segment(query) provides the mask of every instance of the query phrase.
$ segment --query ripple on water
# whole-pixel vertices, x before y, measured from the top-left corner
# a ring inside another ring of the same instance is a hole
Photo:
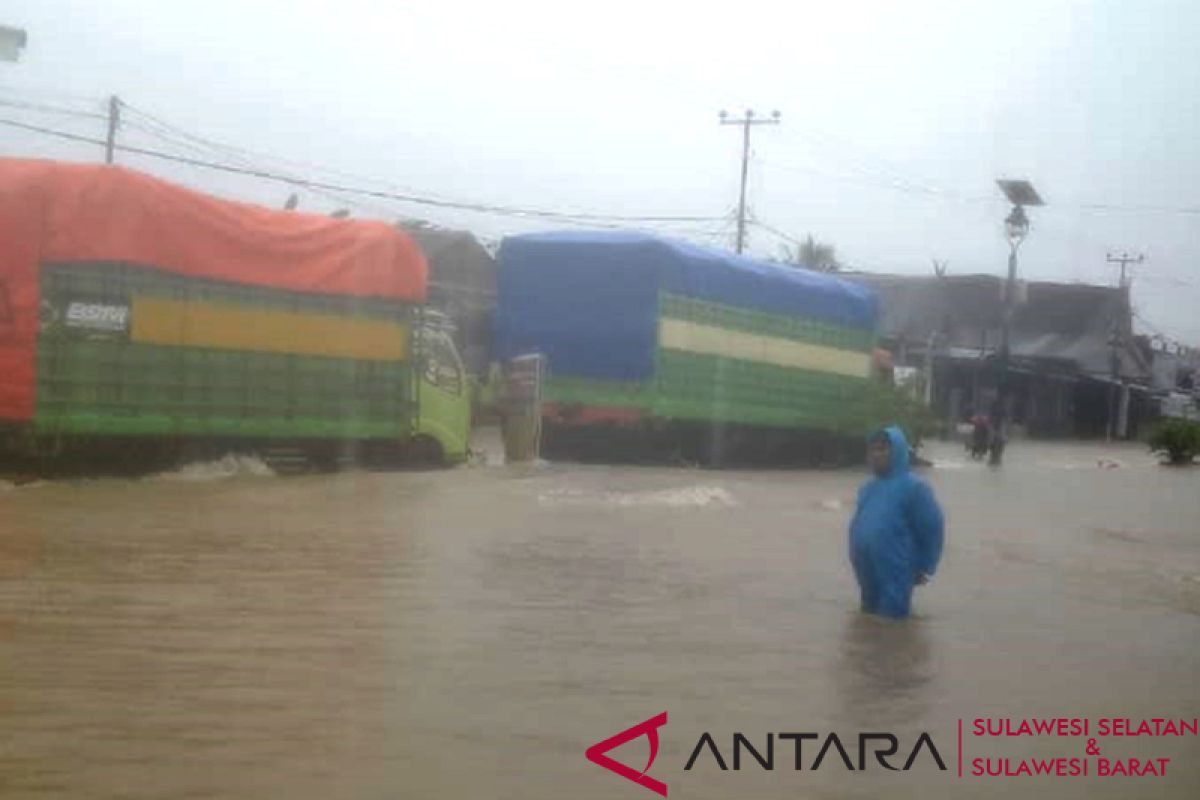
[[[601,492],[579,489],[562,489],[546,491],[538,494],[538,504],[544,506],[569,506],[631,508],[637,507],[700,508],[704,507],[731,508],[740,505],[732,493],[722,487],[698,485],[668,489],[648,491],[605,491]]]

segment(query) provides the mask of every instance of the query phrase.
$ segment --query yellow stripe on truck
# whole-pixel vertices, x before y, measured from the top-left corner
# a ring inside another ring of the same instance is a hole
[[[870,357],[867,353],[744,332],[665,317],[660,320],[659,344],[662,348],[801,369],[865,378],[870,375]]]
[[[133,341],[153,344],[310,355],[385,361],[403,360],[407,354],[408,331],[406,326],[398,322],[323,314],[292,312],[235,304],[208,302],[190,302],[135,296],[132,300],[131,337]]]

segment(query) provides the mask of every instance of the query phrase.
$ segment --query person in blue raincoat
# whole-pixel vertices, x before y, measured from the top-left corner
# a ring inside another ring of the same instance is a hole
[[[874,475],[859,491],[856,509],[850,527],[850,559],[861,590],[861,604],[864,612],[895,618],[909,616],[914,586],[928,582],[935,573],[942,552],[944,533],[943,514],[929,486],[909,471],[910,449],[903,432],[894,425],[874,434],[868,439],[868,461]]]

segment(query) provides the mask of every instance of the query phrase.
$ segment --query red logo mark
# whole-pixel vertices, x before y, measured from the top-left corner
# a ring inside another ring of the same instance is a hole
[[[667,797],[667,785],[647,775],[657,755],[659,744],[658,729],[667,723],[667,711],[634,726],[594,745],[587,749],[586,756],[588,760],[662,796]],[[650,751],[647,765],[640,773],[606,755],[609,751],[644,735],[648,739]]]

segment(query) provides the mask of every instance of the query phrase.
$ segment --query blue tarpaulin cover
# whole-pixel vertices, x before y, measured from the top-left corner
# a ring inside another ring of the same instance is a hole
[[[555,232],[506,237],[499,249],[496,326],[497,356],[503,360],[534,351],[546,354],[553,374],[626,381],[641,381],[653,373],[657,337],[659,292],[663,292],[770,313],[807,318],[850,328],[874,330],[878,311],[873,290],[830,276],[642,233],[606,232]]]

